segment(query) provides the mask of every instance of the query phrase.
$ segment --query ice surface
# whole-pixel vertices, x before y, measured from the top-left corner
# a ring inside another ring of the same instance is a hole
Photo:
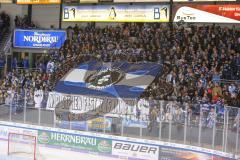
[[[38,150],[39,154],[37,157],[39,158],[36,160],[117,160],[118,158],[103,156],[98,155],[95,153],[85,153],[70,151],[66,150],[62,150],[53,148],[41,147],[39,145]],[[29,158],[26,158],[18,156],[8,156],[7,153],[7,141],[0,141],[0,160],[29,160]]]

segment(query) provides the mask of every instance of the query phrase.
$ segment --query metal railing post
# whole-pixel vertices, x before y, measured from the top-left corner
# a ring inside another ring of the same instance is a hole
[[[124,127],[123,116],[121,119],[121,136],[123,136],[124,132]]]
[[[163,109],[163,101],[160,101],[160,111],[159,124],[159,140],[161,140],[161,139],[162,133],[161,135],[162,129],[162,121],[163,111],[162,113]]]
[[[39,106],[38,111],[38,125],[42,124],[41,123],[41,108]]]
[[[224,150],[226,153],[227,148],[228,138],[228,131],[229,117],[229,113],[227,109],[227,113],[226,118],[227,116],[226,123],[226,133],[225,137],[226,135],[225,140]]]
[[[9,120],[11,123],[12,119],[12,110],[14,97],[14,92],[13,94],[11,93],[12,94],[11,97],[10,109],[9,114]]]
[[[170,115],[169,128],[169,136],[168,139],[170,143],[171,141],[171,137],[172,125],[173,111],[173,105],[171,101],[170,109],[170,113],[171,117]]]
[[[235,151],[237,155],[238,151],[238,147],[239,139],[239,132],[240,118],[240,109],[238,109],[237,122],[236,123],[237,127],[236,140],[236,148],[235,146],[236,151]]]
[[[225,134],[226,130],[226,108],[224,105],[224,119],[223,130],[222,143],[222,151],[224,151],[225,141],[225,136],[226,132]]]
[[[73,117],[70,116],[69,121],[69,129],[72,130],[72,125]]]
[[[104,122],[103,127],[103,132],[106,133],[106,127],[105,129],[106,124],[105,126],[106,122],[106,116],[104,114],[104,118],[103,116],[104,120],[103,124]]]
[[[143,130],[142,125],[143,120],[142,122],[142,117],[139,117],[138,122],[139,120],[140,125],[139,126],[139,137],[142,138],[142,128]],[[139,108],[139,104],[136,100],[136,107]],[[136,116],[132,117],[135,118],[135,117]],[[136,112],[136,114],[137,114],[137,113]]]
[[[200,112],[199,123],[199,127],[198,140],[198,146],[201,146],[201,138],[202,124],[202,118],[203,114],[202,109],[202,105],[200,105]]]
[[[215,141],[216,125],[216,114],[217,116],[216,105],[214,108],[214,118],[213,116],[214,120],[213,128],[212,141],[212,149],[216,148],[214,147]]]
[[[142,133],[142,124],[141,126],[142,120],[140,118],[140,134],[139,136],[141,139],[143,134]]]
[[[185,110],[184,119],[184,144],[186,144],[186,138],[187,132],[187,128],[188,122],[187,124],[188,117],[188,113],[187,112],[188,108],[185,106]]]
[[[26,123],[26,111],[27,99],[26,90],[24,90],[24,123]]]
[[[53,111],[54,112],[53,125],[54,128],[56,128],[56,116],[55,107]]]

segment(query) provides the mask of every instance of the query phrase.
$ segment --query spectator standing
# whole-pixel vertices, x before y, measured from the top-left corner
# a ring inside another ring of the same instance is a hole
[[[5,60],[4,56],[0,56],[0,78],[2,78],[4,70],[5,64]]]
[[[16,57],[14,57],[12,61],[12,69],[16,69],[18,66],[18,62]]]
[[[30,65],[29,67],[29,60],[27,56],[23,59],[23,68],[25,69],[29,69]]]

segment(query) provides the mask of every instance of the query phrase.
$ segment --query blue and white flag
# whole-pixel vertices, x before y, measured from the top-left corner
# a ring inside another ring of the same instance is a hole
[[[92,61],[80,65],[67,73],[57,84],[54,92],[50,93],[48,98],[47,109],[51,110],[55,110],[56,116],[59,117],[67,113],[71,117],[75,117],[79,121],[85,121],[106,115],[112,117],[136,116],[136,111],[139,97],[153,81],[158,73],[159,75],[161,71],[161,65],[154,63],[135,63],[121,62],[107,63]],[[149,111],[149,107],[141,107],[141,114],[138,118],[143,119]]]
[[[86,63],[82,64],[76,68],[73,69],[62,78],[56,86],[55,91],[65,94],[69,94],[91,96],[97,97],[101,96],[103,97],[126,98],[138,98],[141,93],[149,86],[155,78],[157,74],[159,74],[161,70],[161,65],[156,63],[137,63],[119,62],[106,63],[93,61]]]

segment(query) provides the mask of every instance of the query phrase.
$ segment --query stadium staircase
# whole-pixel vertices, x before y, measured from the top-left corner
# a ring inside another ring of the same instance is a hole
[[[2,37],[4,38],[0,39],[0,53],[5,54],[9,54],[10,53],[11,43],[12,32],[8,31],[4,33]]]

